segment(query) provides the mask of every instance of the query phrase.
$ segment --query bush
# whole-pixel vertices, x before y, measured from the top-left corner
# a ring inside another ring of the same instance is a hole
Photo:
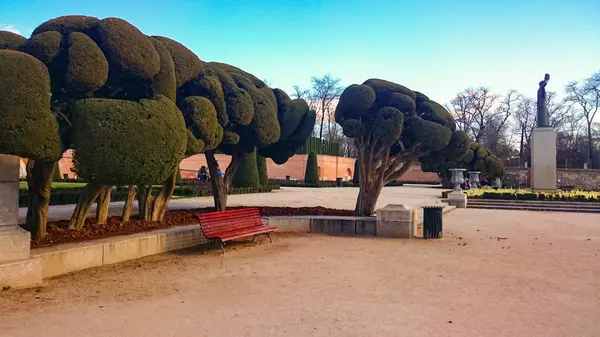
[[[161,42],[168,50],[172,58],[175,68],[176,86],[179,87],[185,83],[198,77],[204,72],[204,67],[199,57],[186,47],[178,42],[166,37],[158,36],[153,36],[153,38]]]
[[[92,98],[79,100],[74,104],[75,123],[76,129],[73,146],[75,167],[78,176],[90,182],[94,182],[104,185],[129,185],[161,183],[170,176],[183,158],[187,143],[187,133],[181,113],[172,101],[162,95],[156,99],[142,99],[139,103],[131,101]]]
[[[337,187],[337,181],[321,181],[317,184],[311,183],[306,183],[301,180],[296,180],[274,179],[269,179],[269,184],[276,184],[283,187],[296,187],[319,188],[326,188]],[[342,184],[342,187],[352,187],[355,185],[351,182],[347,182],[345,180]]]
[[[19,156],[35,160],[44,160],[53,161],[61,157],[61,147],[58,130],[58,124],[51,110],[50,80],[47,68],[41,61],[25,53],[9,50],[0,50],[0,122],[0,153]]]
[[[600,202],[600,192],[589,192],[576,190],[570,191],[552,193],[548,192],[536,192],[528,190],[504,189],[493,190],[485,189],[466,190],[465,192],[470,199],[484,199],[507,200],[532,200],[555,201],[591,202]]]
[[[257,155],[257,165],[259,180],[261,186],[264,186],[269,184],[267,167],[266,158],[265,158],[261,156]]]
[[[240,156],[240,164],[233,177],[232,183],[233,187],[240,188],[250,187],[253,188],[258,188],[260,185],[259,175],[257,166],[256,151],[253,151],[248,153],[242,153]]]
[[[57,182],[61,182],[62,180],[62,178],[59,165],[57,161],[54,166],[54,170],[53,175],[54,173],[53,180],[53,181]]]
[[[57,205],[76,204],[85,184],[78,184],[73,186],[69,186],[63,183],[57,187],[53,186],[50,199],[50,205]],[[200,184],[196,182],[183,185],[176,186],[173,196],[186,197],[207,197],[212,195],[210,184]],[[251,188],[232,188],[229,194],[267,193],[281,188],[279,185],[266,185],[261,187]],[[124,186],[120,186],[113,189],[111,196],[111,202],[127,200],[128,187]],[[28,203],[28,193],[26,184],[19,189],[19,207],[27,207]],[[155,186],[157,189],[161,186]]]
[[[14,33],[6,31],[0,31],[0,49],[19,50],[23,44],[25,44],[26,40],[24,37]]]
[[[314,184],[318,185],[319,183],[318,166],[317,159],[317,155],[313,152],[311,152],[308,156],[306,168],[305,173],[304,182],[307,184]]]
[[[122,78],[150,79],[159,72],[161,64],[160,57],[153,44],[150,38],[145,35],[138,29],[127,21],[117,18],[107,18],[85,31],[97,44],[104,53],[111,68],[111,75],[118,75],[112,79],[112,83],[118,84]]]

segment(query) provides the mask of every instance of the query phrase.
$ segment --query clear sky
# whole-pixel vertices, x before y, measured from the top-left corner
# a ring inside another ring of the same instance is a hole
[[[378,0],[256,0],[132,1],[30,0],[22,1],[0,0],[0,25],[15,30],[28,37],[33,29],[45,20],[62,15],[79,14],[101,17],[119,17],[127,20],[149,35],[164,35],[179,41],[195,52],[203,60],[230,63],[271,82],[275,86],[290,92],[293,85],[309,86],[311,76],[329,73],[341,79],[344,86],[375,77],[387,79],[426,93],[430,98],[445,103],[464,88],[472,86],[490,86],[494,91],[503,92],[513,88],[534,98],[538,83],[547,71],[552,76],[547,89],[561,93],[567,81],[582,79],[600,70],[600,0],[481,0],[477,1],[455,0]]]

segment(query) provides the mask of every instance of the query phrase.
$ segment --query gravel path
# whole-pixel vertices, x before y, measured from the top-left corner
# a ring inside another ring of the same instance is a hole
[[[46,281],[43,288],[0,292],[0,335],[4,337],[129,336],[479,336],[600,336],[600,215],[580,214],[477,210],[456,210],[445,217],[445,238],[431,241],[328,236],[277,234],[273,243],[245,244],[229,247],[224,257],[213,251],[204,256],[198,249],[151,257],[118,265],[84,271]]]

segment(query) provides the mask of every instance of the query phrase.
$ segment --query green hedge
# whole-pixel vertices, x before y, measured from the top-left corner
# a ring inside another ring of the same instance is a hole
[[[300,180],[293,180],[273,179],[269,179],[270,183],[279,185],[282,187],[297,187],[320,188],[326,188],[337,187],[337,181],[321,181],[317,184],[306,183]],[[350,181],[342,181],[342,187],[359,187],[351,181]],[[402,182],[392,182],[385,186],[392,187],[402,186],[405,184]]]
[[[528,190],[500,189],[494,190],[484,188],[484,189],[469,190],[465,191],[469,199],[484,199],[507,200],[530,200],[553,201],[589,202],[600,202],[600,192],[596,192],[580,191],[576,190],[552,193],[548,192],[536,192]]]
[[[53,188],[51,192],[50,205],[59,205],[76,204],[83,187],[60,187],[58,188]],[[173,196],[186,197],[199,197],[212,196],[212,191],[204,186],[198,185],[199,186],[186,185],[184,186],[176,186]],[[280,188],[280,185],[268,185],[255,188],[231,188],[228,195],[259,193],[267,193]],[[111,194],[111,201],[122,201],[126,200],[128,192],[128,187],[116,187]],[[19,207],[27,207],[27,190],[21,188],[19,195]],[[155,189],[159,189],[158,185]]]
[[[320,181],[319,180],[318,165],[317,160],[317,156],[315,152],[312,152],[308,155],[307,162],[305,173],[304,182],[307,184],[314,185],[318,185]]]
[[[248,187],[255,188],[261,186],[257,164],[256,150],[253,150],[252,152],[240,154],[240,164],[233,177],[232,181],[232,185],[237,188],[244,188]]]
[[[518,193],[504,192],[500,193],[490,192],[485,192],[480,196],[469,196],[469,198],[474,199],[484,199],[507,200],[530,200],[553,201],[565,201],[588,202],[600,202],[600,198],[591,196],[580,195],[570,196],[555,194],[557,195],[550,195],[543,193],[537,193],[533,192],[527,193]]]

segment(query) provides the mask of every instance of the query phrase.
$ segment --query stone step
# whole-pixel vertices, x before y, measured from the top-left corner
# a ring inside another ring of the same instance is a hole
[[[486,209],[509,210],[538,211],[563,212],[595,213],[600,213],[600,207],[593,208],[593,207],[588,208],[580,207],[574,207],[554,205],[538,205],[516,204],[476,204],[468,202],[467,208],[474,209]]]

